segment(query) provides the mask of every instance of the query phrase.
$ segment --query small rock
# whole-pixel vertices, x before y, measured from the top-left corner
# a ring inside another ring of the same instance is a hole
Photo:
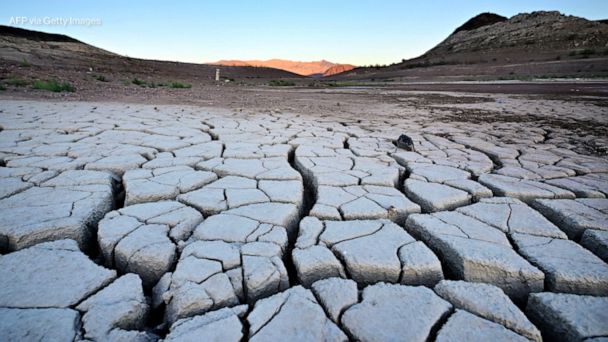
[[[408,136],[402,133],[396,141],[396,144],[398,148],[404,149],[408,151],[415,151],[414,144],[413,140]]]

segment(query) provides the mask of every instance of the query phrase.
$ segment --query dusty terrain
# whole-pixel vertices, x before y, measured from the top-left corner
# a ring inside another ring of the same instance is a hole
[[[587,148],[589,154],[606,154],[605,136],[608,132],[608,116],[607,112],[608,82],[577,82],[453,83],[435,83],[371,86],[317,88],[311,87],[271,87],[263,85],[242,86],[219,82],[215,84],[200,84],[188,89],[148,88],[131,85],[94,85],[89,88],[77,88],[77,92],[57,93],[20,88],[7,90],[0,93],[0,99],[44,99],[52,101],[95,101],[129,103],[188,105],[219,108],[234,112],[250,111],[262,113],[298,113],[309,116],[346,115],[363,119],[376,116],[408,118],[412,114],[447,122],[525,122],[531,125],[546,126],[570,132],[572,142],[586,140],[585,145],[577,145],[577,149]]]
[[[47,97],[38,92],[4,93],[0,102],[0,272],[0,329],[4,340],[114,340],[323,341],[534,340],[578,340],[608,336],[605,323],[608,306],[608,158],[608,113],[604,97],[590,96],[411,91],[387,88],[291,89],[217,87],[199,96],[158,92],[148,98],[140,93],[90,101],[69,101],[77,98]],[[395,142],[401,133],[413,138],[413,151],[396,146]]]

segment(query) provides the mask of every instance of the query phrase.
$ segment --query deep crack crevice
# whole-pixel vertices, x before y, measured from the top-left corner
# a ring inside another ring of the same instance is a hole
[[[428,342],[435,341],[439,332],[441,329],[447,322],[451,316],[455,313],[455,309],[453,305],[450,310],[444,313],[436,323],[432,326],[430,331],[426,340]]]
[[[265,328],[268,324],[272,322],[272,320],[280,314],[283,307],[288,301],[291,294],[287,293],[286,297],[282,303],[281,303],[277,309],[266,322],[262,325],[254,332],[253,331],[249,338],[252,338],[259,332]]]
[[[302,219],[308,215],[316,200],[313,188],[301,170],[299,170],[295,161],[295,149],[291,149],[288,155],[288,161],[291,167],[300,174],[303,185],[303,196],[302,203],[297,224],[293,228],[294,234],[291,235],[288,241],[288,245],[284,253],[283,261],[287,272],[290,284],[290,287],[297,285],[300,283],[297,276],[297,271],[294,263],[293,262],[292,252],[295,247],[296,240],[299,234],[299,225]]]

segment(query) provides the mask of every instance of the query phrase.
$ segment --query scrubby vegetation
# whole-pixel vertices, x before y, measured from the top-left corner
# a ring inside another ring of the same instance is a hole
[[[103,75],[95,75],[92,77],[98,81],[103,82],[108,82],[109,80]]]
[[[182,89],[186,89],[191,88],[191,84],[187,84],[179,82],[173,82],[170,84],[170,88]]]
[[[135,78],[130,82],[136,85],[144,87],[146,86],[146,82],[137,78]]]
[[[35,89],[45,90],[53,92],[74,92],[75,88],[71,84],[67,82],[60,82],[56,80],[37,80],[32,84],[32,88]]]
[[[295,82],[291,81],[281,80],[272,80],[268,82],[269,87],[270,86],[295,86]]]
[[[192,85],[187,83],[177,82],[179,81],[165,82],[144,81],[137,78],[135,78],[130,82],[133,84],[137,85],[141,87],[153,88],[162,87],[167,87],[177,89],[188,89],[192,87]]]

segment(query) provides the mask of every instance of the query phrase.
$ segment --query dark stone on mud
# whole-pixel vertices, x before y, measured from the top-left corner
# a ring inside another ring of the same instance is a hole
[[[414,151],[414,144],[412,139],[408,136],[404,134],[401,134],[397,140],[395,145],[399,148],[404,149],[410,151]]]

